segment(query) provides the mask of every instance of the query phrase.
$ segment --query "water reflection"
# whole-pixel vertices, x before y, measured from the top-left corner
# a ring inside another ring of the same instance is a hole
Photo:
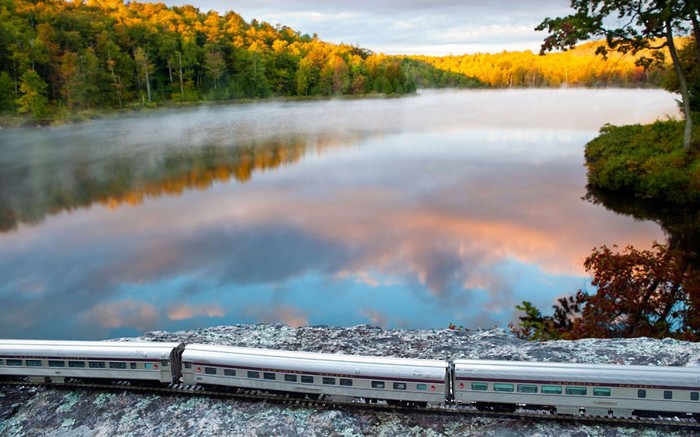
[[[254,172],[266,171],[296,162],[310,149],[319,151],[337,146],[334,138],[315,138],[292,136],[279,139],[264,139],[264,141],[236,142],[228,146],[210,145],[190,150],[162,151],[155,155],[136,153],[125,155],[92,156],[89,145],[77,156],[53,156],[53,150],[46,151],[46,159],[33,161],[34,147],[30,145],[18,154],[29,166],[9,165],[0,173],[0,232],[14,230],[19,223],[39,224],[47,215],[88,207],[96,203],[114,208],[124,205],[138,205],[146,199],[169,195],[179,195],[190,189],[207,189],[217,182],[237,181],[245,182],[251,179]],[[357,140],[347,136],[344,140],[351,144]],[[58,143],[47,147],[61,147]]]
[[[522,90],[518,91],[428,93],[411,99],[267,104],[177,111],[47,130],[0,132],[0,207],[4,232],[0,239],[0,336],[98,338],[153,329],[182,329],[228,323],[281,322],[293,325],[375,323],[392,327],[444,327],[451,321],[473,327],[508,323],[514,303],[526,298],[543,307],[588,283],[580,264],[592,247],[604,244],[646,246],[663,232],[651,222],[636,222],[579,199],[584,195],[583,146],[603,123],[645,122],[676,110],[673,96],[659,91]]]
[[[586,199],[595,205],[601,205],[614,212],[632,217],[636,220],[653,221],[659,224],[666,234],[668,246],[685,254],[690,267],[700,271],[700,212],[695,205],[679,205],[635,197],[627,193],[614,192],[597,188],[589,185],[587,189]]]

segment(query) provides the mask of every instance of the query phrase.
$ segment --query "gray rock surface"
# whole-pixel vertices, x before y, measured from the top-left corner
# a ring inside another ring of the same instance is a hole
[[[126,391],[101,392],[63,388],[0,386],[0,436],[106,436],[119,435],[142,436],[164,435],[173,436],[365,436],[521,436],[688,436],[689,432],[660,428],[620,427],[468,416],[457,418],[431,414],[410,414],[334,409],[294,408],[267,403],[203,397],[137,393]],[[440,330],[387,330],[367,325],[346,328],[312,327],[293,328],[279,325],[239,325],[180,332],[150,332],[139,338],[118,339],[122,341],[177,341],[278,349],[348,354],[421,358],[467,358],[683,366],[700,364],[700,344],[671,340],[633,339],[562,341],[538,343],[523,342],[501,329],[470,331]]]

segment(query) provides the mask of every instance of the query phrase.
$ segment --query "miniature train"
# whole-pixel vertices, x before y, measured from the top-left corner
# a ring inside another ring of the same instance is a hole
[[[227,387],[285,393],[298,397],[326,398],[342,402],[365,401],[427,406],[456,405],[473,407],[483,411],[512,412],[519,408],[548,411],[554,414],[630,418],[664,416],[700,419],[700,368],[477,360],[456,359],[449,361],[361,356],[177,343],[0,340],[0,377],[28,377],[30,381],[62,383],[71,378],[139,381],[164,385],[178,383],[194,386]]]

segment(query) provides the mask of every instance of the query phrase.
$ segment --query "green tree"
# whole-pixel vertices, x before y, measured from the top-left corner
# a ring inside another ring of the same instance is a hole
[[[22,74],[19,89],[22,96],[15,102],[19,105],[17,111],[20,113],[26,113],[31,115],[35,118],[42,118],[46,116],[48,112],[48,99],[46,95],[47,84],[34,69],[29,69]]]
[[[137,47],[134,53],[134,60],[137,66],[139,78],[139,82],[140,84],[142,79],[145,84],[147,95],[147,100],[149,103],[152,101],[151,90],[150,76],[154,66],[150,63],[148,55],[146,51],[141,47]]]
[[[14,82],[10,76],[5,70],[0,73],[0,111],[9,111],[14,110],[15,106],[15,101],[16,97],[14,87]]]
[[[674,38],[692,31],[697,41],[700,36],[700,2],[691,0],[571,0],[570,5],[576,12],[570,16],[555,18],[546,18],[535,30],[546,30],[551,34],[545,39],[541,49],[541,53],[557,49],[568,49],[574,47],[578,42],[597,37],[605,37],[606,45],[598,47],[597,53],[606,56],[609,50],[636,55],[641,50],[653,50],[655,59],[663,59],[663,50],[668,50],[673,62],[674,70],[678,80],[685,120],[684,147],[688,152],[692,146],[693,118],[690,103],[690,93],[685,71],[678,54]],[[648,57],[639,60],[640,64],[648,65],[652,62]]]

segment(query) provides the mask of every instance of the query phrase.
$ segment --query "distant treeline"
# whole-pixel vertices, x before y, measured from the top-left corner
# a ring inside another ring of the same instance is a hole
[[[637,60],[646,56],[648,60],[652,59],[650,53],[640,53],[634,56],[630,54],[610,53],[607,60],[594,52],[604,42],[592,42],[579,46],[573,50],[548,54],[541,56],[530,51],[514,52],[505,52],[494,54],[483,53],[470,55],[453,55],[441,57],[413,56],[409,59],[426,63],[440,71],[445,71],[468,77],[492,87],[558,87],[563,85],[580,86],[616,86],[631,87],[651,85],[656,86],[660,85],[666,73],[666,66],[647,62],[637,66]],[[422,77],[429,84],[433,77]]]
[[[192,6],[168,7],[161,3],[124,2],[120,0],[0,0],[0,112],[25,114],[38,118],[53,118],[86,110],[151,106],[163,103],[242,99],[288,96],[325,96],[374,93],[391,94],[413,93],[417,87],[442,87],[600,85],[636,85],[659,82],[659,72],[635,66],[632,59],[618,58],[605,62],[588,48],[540,57],[528,52],[450,56],[440,58],[387,56],[349,45],[328,43],[281,25],[274,26],[253,19],[249,24],[233,11],[222,15],[212,11],[205,13]]]

